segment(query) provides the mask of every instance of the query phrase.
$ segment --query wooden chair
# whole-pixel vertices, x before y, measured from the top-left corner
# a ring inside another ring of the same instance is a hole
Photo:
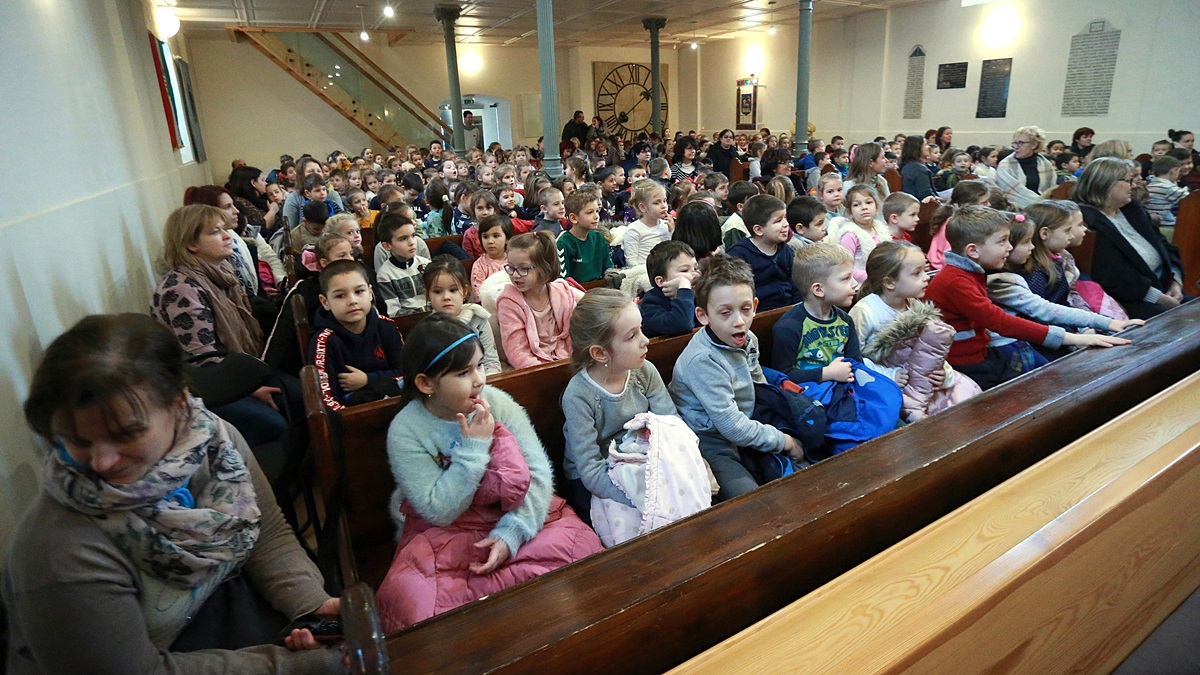
[[[894,169],[888,169],[883,175],[891,192],[903,191],[903,179],[900,173]]]
[[[1111,672],[1200,582],[1194,566],[1200,535],[1200,519],[1172,517],[1200,510],[1200,412],[1192,403],[1200,394],[1200,373],[1179,383],[809,595],[675,669],[672,674],[766,670],[803,672]]]
[[[308,319],[308,313],[304,297],[298,292],[292,295],[290,302],[293,315],[293,320],[301,358],[301,362],[305,365],[311,365],[308,360],[308,355],[311,342],[312,331]]]
[[[1084,274],[1091,275],[1092,267],[1092,260],[1096,238],[1095,232],[1089,229],[1085,233],[1083,241],[1077,246],[1069,249],[1073,256],[1080,271]]]
[[[1186,295],[1197,295],[1197,284],[1200,280],[1200,192],[1194,192],[1181,201],[1177,212],[1173,243],[1179,248],[1185,274],[1184,291]]]
[[[388,636],[388,648],[394,669],[417,672],[609,672],[615,662],[629,672],[662,672],[781,609],[904,539],[1200,368],[1200,333],[1190,329],[1200,317],[1200,306],[1185,305],[1149,321],[1129,347],[1077,352],[973,399],[752,492],[594,556]],[[1155,531],[1154,561],[1165,543],[1194,560],[1193,517],[1195,504],[1159,518],[1155,528],[1169,527],[1179,517],[1179,537]],[[646,640],[665,626],[672,626],[672,640]],[[1122,559],[1135,561],[1139,544],[1120,550]],[[1027,624],[1028,631],[1057,624],[1054,619]],[[552,621],[515,621],[516,616],[553,617]],[[1096,552],[1116,555],[1112,545],[1099,545]],[[954,576],[943,569],[937,575],[938,585]],[[1194,496],[1199,489],[1190,480],[1182,487]],[[1080,606],[1108,607],[1109,603],[1080,601]],[[1169,490],[1172,470],[1160,487]],[[1129,579],[1137,574],[1120,574],[1109,579]],[[1025,648],[1010,647],[1016,659]]]
[[[933,229],[939,225],[939,223],[934,223],[934,215],[941,206],[940,202],[920,203],[918,224],[912,234],[912,239],[913,243],[920,247],[923,252],[928,253],[930,248],[932,238],[934,233]]]
[[[730,164],[730,174],[729,178],[730,182],[734,182],[748,179],[749,173],[749,164],[734,157]]]
[[[1075,185],[1075,181],[1068,181],[1058,185],[1050,191],[1050,199],[1067,200],[1071,198]]]

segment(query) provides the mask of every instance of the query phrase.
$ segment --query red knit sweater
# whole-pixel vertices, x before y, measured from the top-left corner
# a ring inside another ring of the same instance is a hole
[[[941,311],[943,320],[951,325],[958,333],[974,330],[976,335],[967,339],[956,339],[946,360],[952,365],[971,365],[984,360],[989,342],[988,329],[1005,336],[1035,344],[1044,343],[1050,330],[1048,326],[1009,315],[991,301],[987,295],[985,274],[970,272],[948,264],[933,278],[927,289],[925,299],[934,303]]]

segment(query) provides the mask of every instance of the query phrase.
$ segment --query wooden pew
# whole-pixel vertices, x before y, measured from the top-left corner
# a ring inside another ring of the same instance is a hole
[[[749,166],[747,162],[743,162],[735,157],[730,164],[730,176],[728,176],[730,182],[734,182],[742,180],[748,180],[749,172]]]
[[[1175,608],[1200,585],[1200,407],[1200,374],[1196,373],[812,593],[671,671],[678,674],[718,672],[1110,672]]]
[[[1143,153],[1138,155],[1134,158],[1137,163],[1142,164],[1148,162],[1152,159],[1152,155],[1148,153]]]
[[[432,254],[436,255],[436,251],[440,246],[448,241],[461,246],[463,242],[463,235],[460,234],[441,237],[429,238],[425,240]]]
[[[296,336],[299,344],[301,363],[308,365],[308,356],[312,333],[308,318],[308,314],[305,299],[300,293],[294,293],[290,300]]]
[[[362,239],[361,245],[362,245],[364,259],[370,264],[373,264],[373,257],[377,243],[377,232],[375,227],[361,229],[360,232]]]
[[[422,320],[431,314],[428,312],[419,312],[421,313],[407,314],[394,317],[390,317],[400,333],[402,337],[406,339],[414,327]]]
[[[1058,185],[1050,191],[1049,198],[1053,199],[1064,200],[1070,199],[1075,186],[1075,181],[1068,181]]]
[[[1197,284],[1200,280],[1200,192],[1194,192],[1181,201],[1177,214],[1173,243],[1179,248],[1185,274],[1184,293],[1195,296],[1199,290]]]
[[[1068,248],[1074,257],[1077,265],[1081,272],[1090,276],[1092,271],[1092,260],[1096,238],[1095,232],[1091,230],[1086,230],[1083,241],[1078,246]]]
[[[1079,352],[967,402],[750,493],[592,557],[389,636],[388,649],[395,672],[489,672],[500,669],[527,672],[662,672],[776,611],[1019,472],[1200,367],[1200,306],[1184,306],[1161,315],[1133,333],[1133,346]],[[670,639],[652,639],[667,630]]]
[[[894,169],[888,169],[883,175],[891,192],[901,191],[903,187],[903,179],[900,173]]]
[[[940,207],[942,203],[934,201],[920,204],[918,215],[918,223],[915,229],[912,233],[912,242],[921,248],[924,252],[928,253],[934,233],[934,228],[940,226],[940,223],[934,223],[934,215]]]

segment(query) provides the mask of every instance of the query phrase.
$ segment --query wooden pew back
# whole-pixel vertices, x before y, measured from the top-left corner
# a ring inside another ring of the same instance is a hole
[[[302,363],[308,365],[308,356],[312,331],[308,320],[306,303],[304,298],[299,292],[292,295],[290,302],[293,315],[293,320]]]
[[[1195,296],[1198,292],[1197,283],[1200,279],[1200,192],[1194,192],[1180,202],[1177,216],[1173,244],[1179,248],[1185,274],[1184,294]]]
[[[1077,246],[1069,249],[1074,257],[1077,265],[1081,272],[1090,276],[1092,269],[1092,258],[1094,250],[1096,238],[1095,232],[1089,229],[1085,233],[1083,241]]]
[[[1049,197],[1052,199],[1065,200],[1070,199],[1075,186],[1075,181],[1069,181],[1060,184],[1051,190]]]
[[[624,673],[662,672],[777,610],[991,488],[1200,367],[1200,333],[1190,329],[1200,317],[1200,307],[1184,306],[1161,315],[1133,333],[1133,346],[1078,352],[964,403],[767,486],[592,557],[399,632],[387,640],[395,672],[488,672],[500,669],[528,672],[608,672],[616,662]],[[661,634],[663,626],[671,626],[671,640],[646,640],[647,635]]]
[[[892,169],[888,169],[883,175],[891,192],[901,191],[903,187],[903,179],[899,171]]]
[[[749,172],[748,163],[743,162],[736,158],[734,158],[730,164],[730,176],[728,176],[730,182],[734,182],[744,180],[748,180]]]
[[[923,252],[928,253],[935,228],[939,227],[941,223],[934,223],[934,215],[941,206],[940,202],[930,202],[920,204],[918,215],[918,223],[912,234],[912,242],[921,248]]]

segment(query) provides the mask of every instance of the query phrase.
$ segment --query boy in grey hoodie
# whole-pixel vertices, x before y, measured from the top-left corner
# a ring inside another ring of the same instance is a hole
[[[668,389],[681,417],[699,437],[701,454],[708,462],[720,487],[716,500],[724,501],[754,489],[758,484],[739,458],[738,447],[744,447],[766,452],[786,452],[796,460],[802,457],[802,450],[796,440],[773,427],[750,419],[756,402],[754,384],[766,382],[759,360],[758,340],[750,329],[757,305],[752,272],[746,263],[722,254],[709,257],[694,287],[697,320],[704,327],[695,334],[676,362]]]

